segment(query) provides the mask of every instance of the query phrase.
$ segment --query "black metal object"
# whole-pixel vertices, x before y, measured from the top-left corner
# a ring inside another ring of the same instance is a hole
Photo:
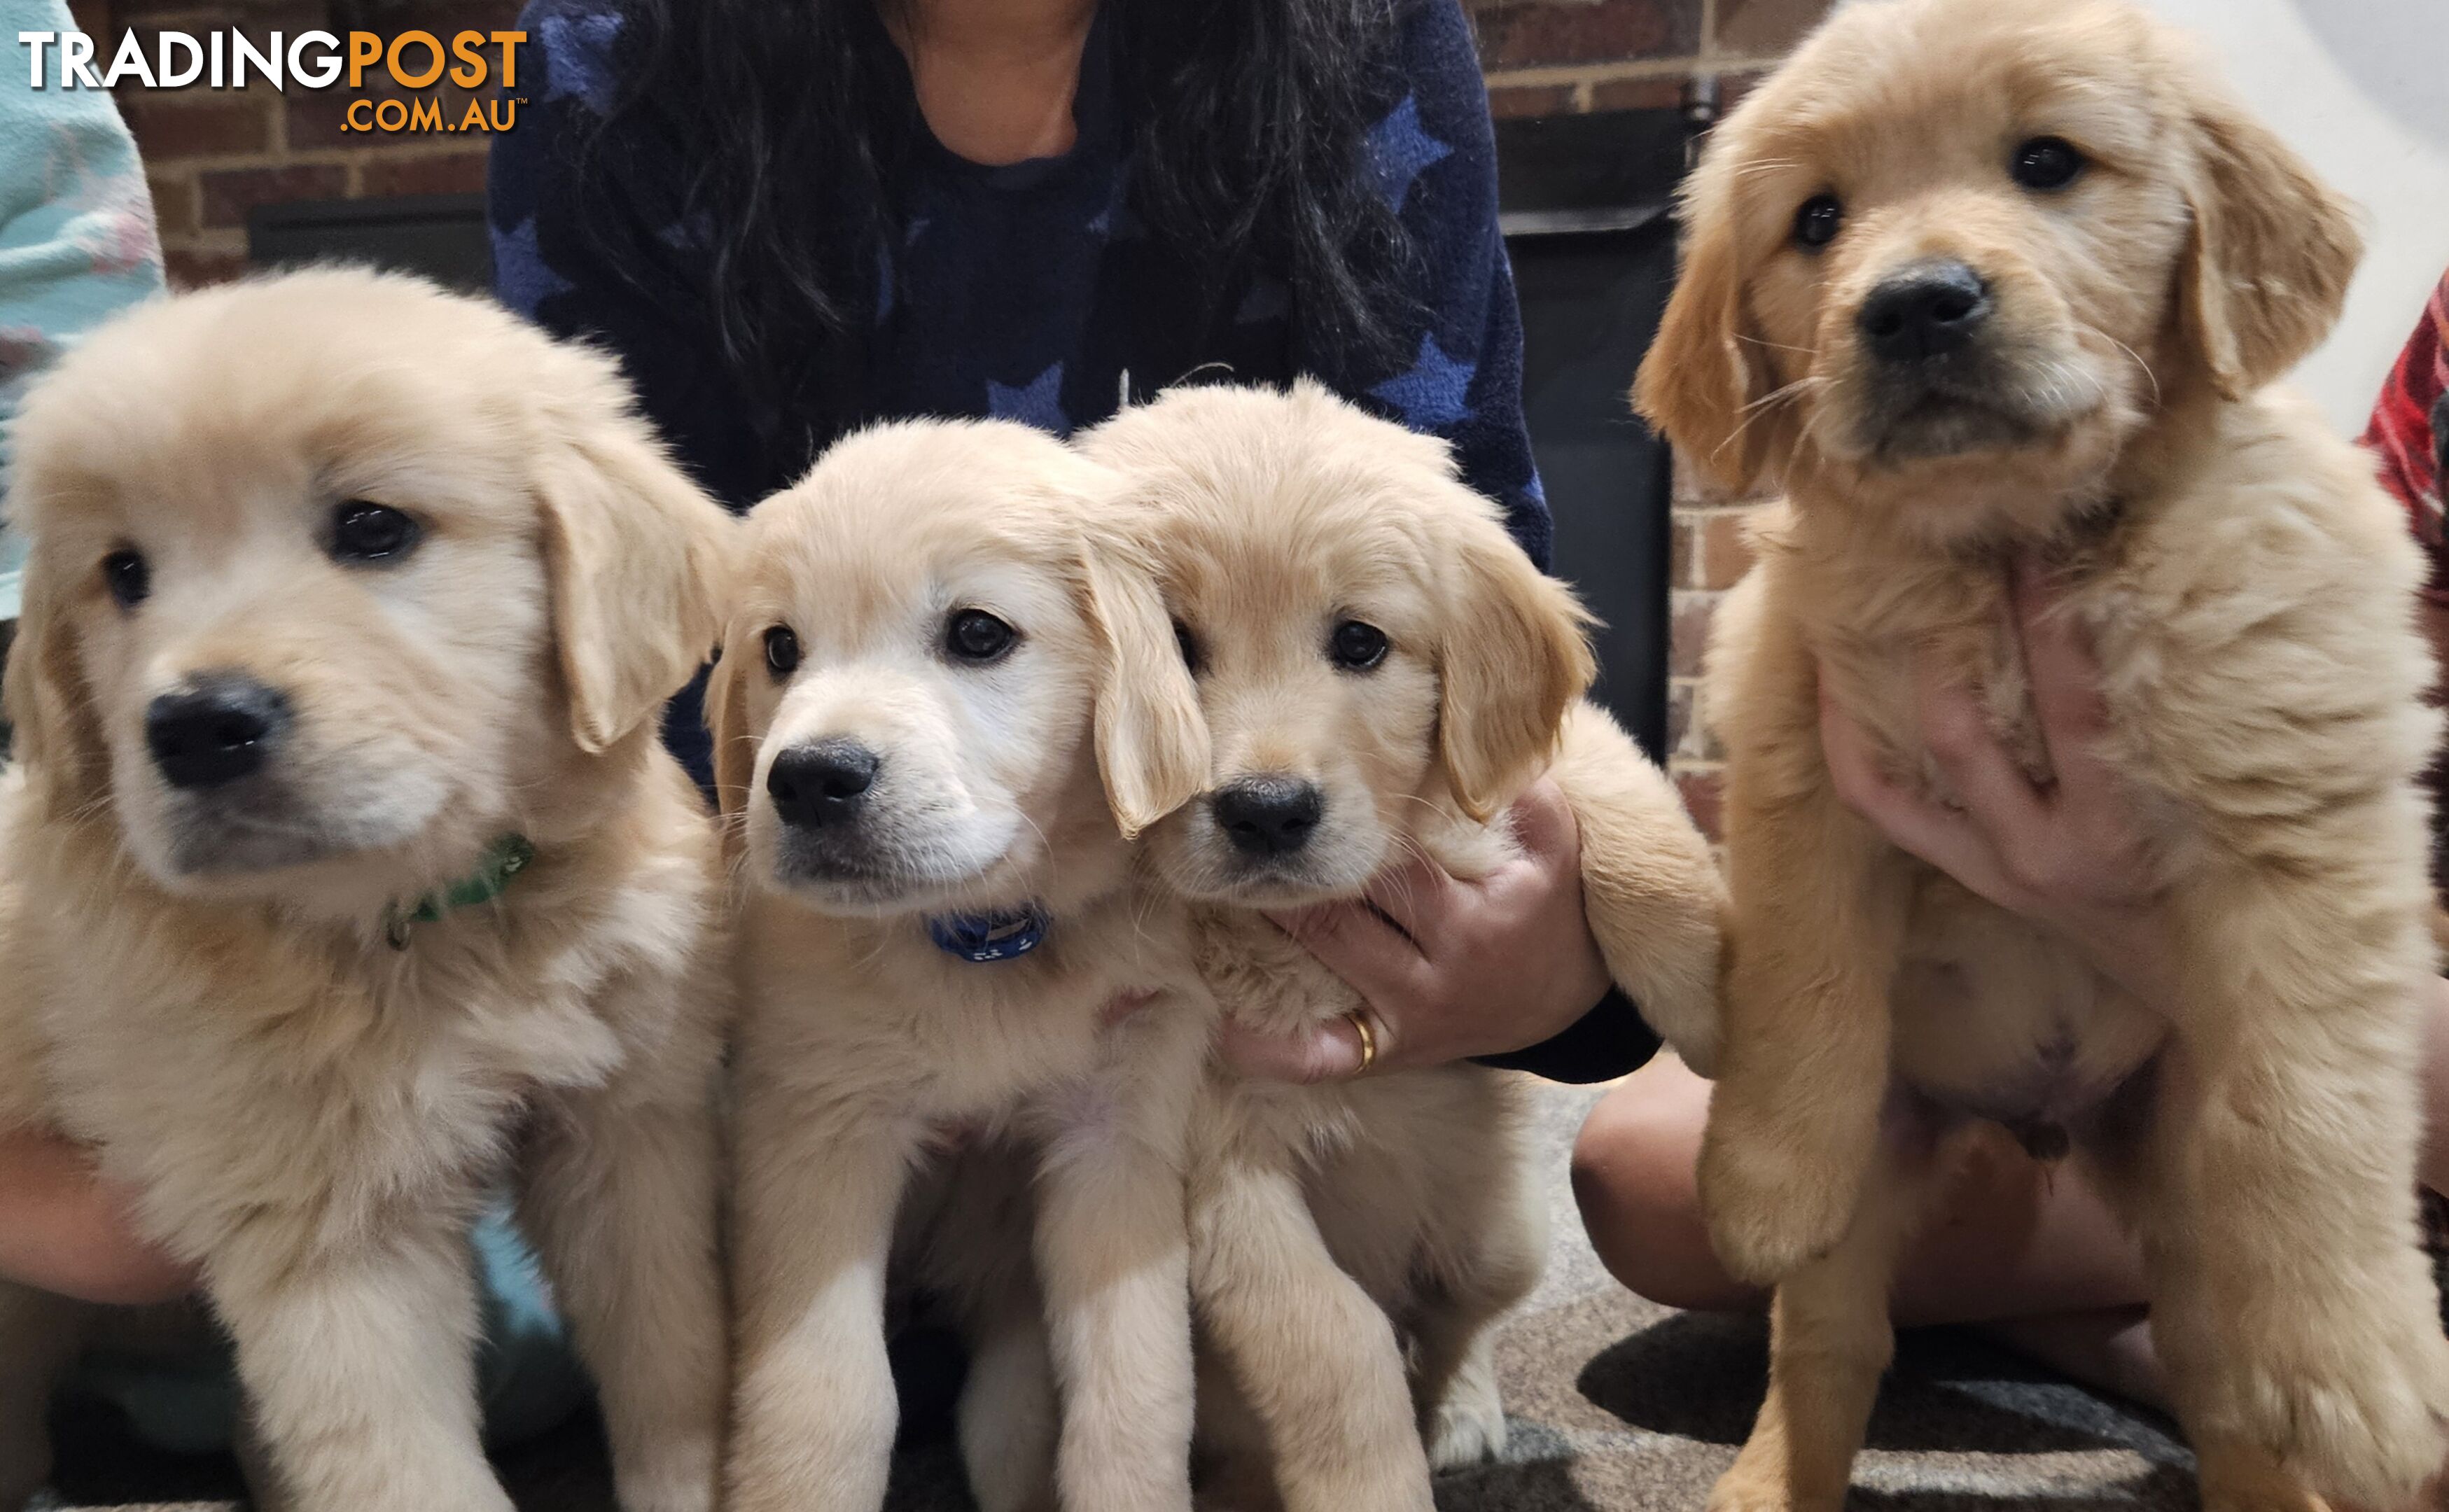
[[[352,262],[423,274],[449,287],[478,295],[492,292],[492,267],[483,195],[415,196],[375,200],[299,201],[258,207],[248,217],[248,257],[252,266],[268,267],[328,261]]]
[[[1524,396],[1530,434],[1556,527],[1554,571],[1574,584],[1604,624],[1596,640],[1602,672],[1596,695],[1655,757],[1664,758],[1667,731],[1671,488],[1668,449],[1629,410],[1627,395],[1634,371],[1654,335],[1675,276],[1675,242],[1668,206],[1685,163],[1688,127],[1683,111],[1650,110],[1499,122],[1497,131],[1504,226],[1522,308],[1526,345]]]

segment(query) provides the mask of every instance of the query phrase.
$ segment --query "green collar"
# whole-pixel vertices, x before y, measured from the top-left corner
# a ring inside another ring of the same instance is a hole
[[[385,917],[386,937],[395,949],[407,949],[411,925],[437,922],[453,910],[491,903],[502,895],[512,879],[535,858],[534,846],[525,836],[512,833],[495,839],[472,873],[446,887],[424,894],[410,905],[395,903],[388,907]]]

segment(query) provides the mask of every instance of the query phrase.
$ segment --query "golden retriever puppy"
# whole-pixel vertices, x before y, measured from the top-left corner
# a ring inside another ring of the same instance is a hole
[[[897,1416],[883,1328],[884,1290],[896,1220],[925,1146],[947,1127],[1035,1150],[1033,1253],[1044,1319],[1029,1313],[1027,1271],[977,1286],[977,1363],[962,1426],[974,1484],[990,1512],[1032,1505],[1053,1484],[1070,1512],[1187,1508],[1192,1396],[1181,1144],[1211,1024],[1179,912],[1133,886],[1120,821],[1140,824],[1188,797],[1205,776],[1205,749],[1187,678],[1147,574],[1114,572],[1092,537],[1111,482],[1056,440],[1013,423],[893,424],[845,440],[751,517],[752,570],[731,616],[709,704],[723,807],[743,862],[737,1283],[740,1363],[730,1486],[739,1512],[880,1506]],[[1061,1407],[1058,1445],[1044,1399],[1049,1349]],[[920,1270],[1000,1263],[939,1251]]]
[[[1542,771],[1558,778],[1581,823],[1587,907],[1619,982],[1672,1023],[1711,1024],[1722,892],[1707,850],[1667,780],[1596,708],[1576,701],[1592,674],[1582,612],[1565,587],[1536,571],[1437,442],[1375,419],[1306,381],[1291,391],[1186,389],[1120,416],[1082,439],[1085,451],[1122,473],[1196,683],[1209,750],[1199,796],[1148,830],[1147,868],[1197,909],[1203,967],[1224,1009],[1261,1027],[1326,1022],[1362,1007],[1357,996],[1257,911],[1357,896],[1375,874],[1417,847],[1462,877],[1485,876],[1512,853],[1501,813]],[[1473,1463],[1504,1443],[1489,1325],[1535,1282],[1547,1222],[1526,1148],[1517,1078],[1462,1063],[1311,1088],[1213,1078],[1192,1139],[1193,1305],[1219,1365],[1202,1429],[1250,1484],[1219,1483],[1235,1508],[1281,1501],[1297,1512],[1427,1512],[1431,1466]]]
[[[480,1449],[471,1352],[476,1311],[464,1233],[489,1187],[509,1180],[602,1393],[625,1512],[704,1512],[715,1500],[725,1377],[713,1097],[726,997],[718,835],[685,776],[658,745],[655,716],[713,643],[729,570],[732,523],[668,464],[609,361],[418,280],[327,269],[150,304],[92,335],[29,395],[15,431],[14,506],[31,542],[24,619],[6,681],[20,759],[0,806],[0,1124],[52,1126],[95,1146],[103,1172],[135,1188],[142,1229],[201,1269],[285,1502],[309,1512],[510,1508]],[[49,1374],[74,1334],[57,1299],[0,1287],[0,1504],[14,1505],[42,1479],[41,1415]]]
[[[1734,902],[1724,1046],[1701,1174],[1715,1243],[1736,1274],[1779,1286],[1772,1389],[1752,1439],[1716,1495],[1721,1507],[1837,1506],[1891,1340],[1884,1307],[1893,1259],[1937,1169],[1930,1129],[1990,1119],[2045,1156],[2073,1146],[2140,1234],[2152,1282],[2154,1331],[2214,1507],[2304,1505],[2309,1490],[2378,1508],[2403,1506],[2444,1461],[2449,1362],[2414,1223],[2418,995],[2432,968],[2420,772],[2439,731],[2421,700],[2433,670],[2415,625],[2418,553],[2363,456],[2272,383],[2329,327],[2360,251],[2350,214],[2288,148],[2218,90],[2180,40],[2126,4],[1898,0],[1844,8],[1720,126],[1687,189],[1685,269],[1636,397],[1690,459],[1735,486],[1767,474],[1786,494],[1759,527],[1760,565],[1720,613],[1705,702],[1730,753],[1726,830]],[[2100,656],[2109,760],[2150,822],[2150,873],[2180,932],[2186,971],[2171,1002],[2135,1002],[2049,930],[1993,907],[1882,841],[1834,792],[1819,735],[1822,697],[1864,729],[1892,779],[1956,802],[1921,737],[1915,670],[1973,688],[2036,783],[2051,776],[2009,622],[2007,562],[2020,552],[2047,563]]]

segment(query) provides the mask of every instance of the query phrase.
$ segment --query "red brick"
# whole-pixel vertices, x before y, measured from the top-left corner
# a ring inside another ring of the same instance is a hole
[[[1733,510],[1710,514],[1701,524],[1703,542],[1701,556],[1702,580],[1697,585],[1712,589],[1732,588],[1753,563],[1753,554],[1745,530],[1745,513]]]
[[[1670,568],[1668,582],[1670,588],[1704,586],[1698,580],[1696,565],[1698,560],[1699,527],[1697,522],[1679,509],[1670,524]]]
[[[1492,115],[1500,118],[1527,118],[1571,113],[1573,109],[1573,88],[1570,86],[1499,86],[1489,89],[1489,100]]]
[[[148,174],[148,181],[158,230],[164,236],[176,236],[198,230],[197,189],[191,178]]]
[[[1593,86],[1592,110],[1634,110],[1678,108],[1684,105],[1689,81],[1687,75],[1675,74],[1602,81]]]
[[[1716,596],[1708,594],[1678,595],[1670,624],[1669,671],[1677,676],[1699,676],[1707,647]]]
[[[371,159],[361,166],[359,196],[365,198],[386,198],[410,195],[480,193],[484,189],[487,159],[482,150],[476,152]]]
[[[1676,775],[1675,783],[1687,812],[1704,835],[1714,842],[1721,837],[1723,785],[1721,774],[1715,771],[1687,771]]]
[[[1831,0],[1718,0],[1713,44],[1717,52],[1754,57],[1781,56],[1831,10]]]
[[[1474,16],[1484,66],[1494,68],[1690,55],[1699,48],[1699,7],[1688,0],[1531,0],[1477,10]]]
[[[164,251],[165,273],[172,289],[184,290],[231,280],[242,276],[249,268],[243,252],[211,249],[171,248]]]
[[[345,168],[337,164],[292,164],[287,166],[217,170],[200,175],[201,220],[205,227],[242,226],[249,211],[260,206],[300,201],[336,199],[344,196],[348,182]]]
[[[156,162],[212,156],[261,153],[270,147],[270,102],[250,91],[246,95],[194,96],[179,90],[159,98],[143,91],[124,92],[118,105],[145,161]]]

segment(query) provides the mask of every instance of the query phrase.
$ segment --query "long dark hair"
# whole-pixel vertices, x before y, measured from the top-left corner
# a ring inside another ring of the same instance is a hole
[[[839,392],[877,288],[897,172],[924,133],[878,8],[910,0],[622,0],[618,90],[600,126],[583,144],[581,222],[616,269],[647,282],[644,258],[665,262],[652,281],[667,288],[675,272],[703,292],[704,319],[761,431],[825,425],[829,388]],[[1128,205],[1191,278],[1210,283],[1240,264],[1281,279],[1293,291],[1308,338],[1332,350],[1373,351],[1387,342],[1403,239],[1366,170],[1366,132],[1386,107],[1399,0],[1104,0],[1119,105],[1132,135]],[[641,199],[643,185],[678,183],[678,201]],[[690,227],[685,246],[659,228]]]

